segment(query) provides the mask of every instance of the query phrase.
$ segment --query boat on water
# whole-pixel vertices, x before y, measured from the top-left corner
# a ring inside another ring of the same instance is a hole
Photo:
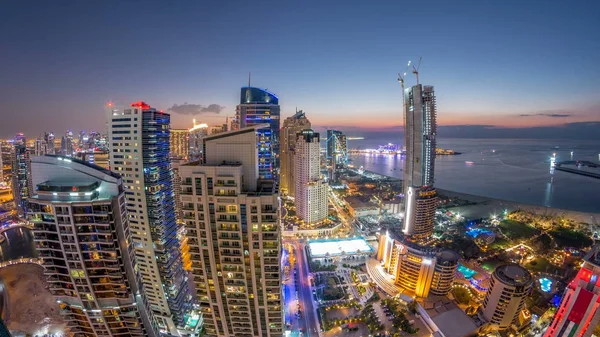
[[[466,161],[464,162],[468,165],[472,165],[475,163],[471,161]]]

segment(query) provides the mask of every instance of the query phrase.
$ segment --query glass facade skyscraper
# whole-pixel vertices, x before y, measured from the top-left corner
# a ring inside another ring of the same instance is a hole
[[[404,137],[406,149],[406,157],[404,163],[404,176],[403,185],[405,205],[404,234],[420,237],[428,237],[433,233],[434,221],[437,204],[437,191],[433,188],[434,178],[434,168],[436,145],[436,104],[433,86],[423,86],[419,84],[406,89],[404,93],[404,126]]]
[[[123,176],[133,244],[139,265],[142,286],[149,307],[153,310],[157,325],[166,333],[177,335],[179,330],[185,325],[185,314],[191,310],[191,297],[188,286],[186,273],[183,268],[181,246],[179,233],[182,226],[176,223],[173,183],[173,175],[169,156],[170,148],[170,115],[156,110],[143,102],[135,102],[127,109],[109,111],[109,134],[111,145],[110,157],[112,170]]]
[[[269,124],[270,128],[260,129],[258,137],[259,155],[259,177],[263,179],[270,179],[277,178],[279,174],[279,144],[280,122],[280,111],[279,100],[277,96],[267,90],[254,87],[241,87],[240,103],[236,109],[236,118],[232,126],[237,129],[262,124]]]
[[[15,138],[13,146],[14,145],[12,165],[12,186],[13,196],[17,211],[19,215],[23,215],[26,211],[27,199],[31,194],[32,190],[32,185],[30,173],[30,151],[27,149],[25,136],[20,132]]]

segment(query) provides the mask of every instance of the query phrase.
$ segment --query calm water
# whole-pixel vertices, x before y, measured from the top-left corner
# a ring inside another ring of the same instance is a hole
[[[600,213],[600,179],[596,179],[560,171],[550,172],[550,159],[554,152],[558,161],[572,160],[587,160],[595,163],[599,163],[600,142],[596,141],[484,139],[483,139],[438,139],[438,147],[452,149],[463,154],[454,156],[440,156],[436,159],[435,176],[435,185],[440,188],[460,192],[525,203],[585,212]],[[402,178],[403,159],[399,156],[377,155],[350,155],[353,164],[381,174]],[[571,158],[571,151],[575,152]]]

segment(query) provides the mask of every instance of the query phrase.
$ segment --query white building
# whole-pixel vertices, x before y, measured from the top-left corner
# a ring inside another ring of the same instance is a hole
[[[147,300],[147,305],[153,310],[156,323],[160,329],[173,335],[179,335],[177,328],[185,325],[184,316],[191,308],[191,297],[188,286],[186,273],[183,268],[180,242],[177,234],[181,226],[176,223],[172,173],[169,155],[169,137],[170,115],[156,110],[143,102],[136,102],[124,110],[110,109],[109,117],[110,160],[112,171],[121,175],[123,179],[133,246],[138,263],[144,294]]]
[[[283,123],[280,136],[281,137],[280,148],[281,152],[280,157],[281,166],[280,173],[280,186],[282,193],[293,197],[295,194],[295,160],[294,162],[296,143],[298,138],[297,136],[302,130],[311,128],[311,124],[302,110],[296,112],[293,116],[286,118]]]
[[[315,223],[326,219],[328,215],[328,209],[327,196],[328,184],[321,179],[320,168],[320,141],[319,134],[310,129],[306,129],[297,134],[297,138],[295,154],[295,203],[297,216],[309,224]]]
[[[261,125],[209,136],[204,139],[205,164],[189,163],[180,166],[182,217],[186,228],[192,263],[192,271],[197,300],[203,315],[206,336],[234,337],[238,336],[279,337],[283,335],[283,314],[280,263],[281,240],[279,206],[277,186],[273,181],[259,179],[259,169],[257,138]]]
[[[527,297],[530,293],[533,286],[533,278],[527,270],[520,266],[516,265],[505,265],[497,267],[493,273],[488,291],[485,298],[483,306],[483,316],[496,328],[500,330],[504,330],[509,328],[518,321],[518,316],[525,307],[525,302]]]
[[[36,187],[34,195],[28,199],[29,205],[26,217],[34,224],[34,236],[38,252],[44,263],[44,274],[50,290],[56,301],[71,333],[80,336],[158,336],[158,330],[152,325],[151,311],[146,308],[141,297],[137,294],[139,290],[135,265],[135,255],[132,247],[125,201],[125,193],[120,176],[102,168],[77,159],[57,156],[32,157],[32,180]]]

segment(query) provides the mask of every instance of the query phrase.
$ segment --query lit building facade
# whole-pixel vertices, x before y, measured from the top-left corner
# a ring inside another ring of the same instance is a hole
[[[30,173],[31,171],[31,161],[29,148],[27,149],[25,136],[20,132],[15,138],[13,146],[12,175],[12,189],[14,202],[19,215],[24,215],[26,210],[27,198],[31,196],[32,188],[32,182]]]
[[[35,140],[34,151],[34,155],[37,156],[42,156],[46,154],[52,154],[48,152],[49,148],[47,142],[45,138],[38,138]]]
[[[158,331],[153,325],[148,311],[139,295],[134,255],[127,218],[125,193],[120,176],[102,168],[77,159],[49,155],[32,158],[32,178],[36,188],[34,195],[28,199],[27,217],[34,225],[34,236],[37,250],[44,263],[44,274],[49,285],[49,290],[56,300],[70,332],[78,336],[157,336]]]
[[[189,156],[190,147],[189,140],[189,131],[186,129],[170,129],[170,156],[173,158],[187,159]]]
[[[295,195],[295,166],[294,162],[297,134],[303,130],[311,128],[311,123],[306,117],[304,112],[301,110],[296,112],[293,116],[286,118],[280,131],[281,140],[280,145],[280,161],[281,165],[280,172],[280,184],[281,192],[292,197]]]
[[[178,329],[185,325],[185,315],[191,310],[191,298],[187,281],[187,273],[183,270],[181,246],[178,236],[181,227],[176,221],[173,180],[169,155],[169,145],[170,115],[156,110],[143,102],[136,102],[124,110],[109,109],[109,137],[111,145],[110,157],[111,169],[123,177],[133,247],[139,266],[143,291],[147,300],[148,306],[152,309],[156,323],[162,331],[178,336]]]
[[[237,129],[263,124],[268,124],[269,128],[261,128],[257,142],[259,150],[259,172],[260,178],[267,179],[278,179],[279,171],[279,153],[280,111],[279,100],[277,96],[267,90],[254,87],[241,87],[240,103],[236,108],[236,117],[232,128]]]
[[[294,159],[295,173],[294,177],[295,189],[295,202],[297,216],[305,222],[309,224],[319,222],[326,219],[328,214],[328,205],[327,196],[328,184],[321,179],[320,166],[320,140],[319,133],[315,133],[312,129],[306,129],[298,133],[295,148]]]
[[[546,331],[543,337],[567,337],[571,336],[582,337],[590,337],[600,324],[600,245],[596,245],[586,256],[582,267],[575,278],[568,284],[552,322]]]
[[[459,258],[458,254],[451,250],[420,246],[395,233],[389,231],[381,234],[380,239],[377,258],[382,264],[383,269],[395,278],[395,284],[419,297],[438,296],[445,296],[451,290],[454,280]]]
[[[279,218],[279,206],[277,186],[274,181],[259,179],[259,149],[255,140],[260,136],[260,125],[210,136],[204,139],[205,164],[190,163],[180,166],[182,212],[190,248],[192,271],[197,301],[203,314],[206,336],[234,337],[241,336],[266,337],[279,337],[283,335],[283,312],[280,262],[281,256],[281,238]]]
[[[347,162],[347,139],[343,132],[336,130],[327,130],[326,149],[326,153],[327,165],[328,165],[335,169],[340,165],[344,166]]]
[[[61,139],[61,149],[60,154],[66,156],[72,156],[75,149],[74,148],[74,143],[73,134],[71,130],[67,130],[66,134]]]
[[[196,124],[194,119],[194,124],[192,128],[190,128],[188,132],[189,154],[189,161],[195,161],[202,160],[203,144],[203,140],[208,134],[208,124]]]
[[[507,329],[518,322],[519,316],[525,307],[525,302],[533,287],[533,276],[524,268],[515,264],[510,264],[497,267],[492,274],[489,287],[482,307],[483,315],[494,328],[501,330]]]
[[[405,210],[403,234],[418,237],[428,237],[433,233],[435,213],[437,205],[437,193],[433,187],[434,181],[434,168],[436,144],[436,101],[433,87],[418,85],[405,89],[404,96],[404,141],[406,148],[406,156],[404,162],[404,174],[403,185]]]

